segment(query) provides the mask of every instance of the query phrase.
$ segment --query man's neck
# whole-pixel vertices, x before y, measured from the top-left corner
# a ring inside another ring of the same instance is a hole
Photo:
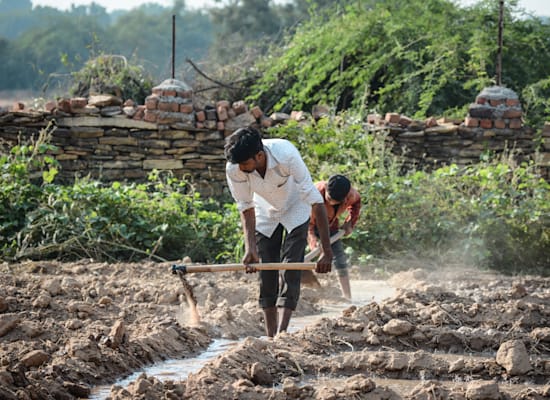
[[[264,151],[264,157],[262,158],[263,162],[258,166],[257,171],[262,178],[266,178],[265,177],[267,166],[267,156],[268,158],[267,152]]]

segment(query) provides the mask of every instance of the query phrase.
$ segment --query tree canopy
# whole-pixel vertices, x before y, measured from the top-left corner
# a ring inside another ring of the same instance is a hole
[[[288,37],[281,51],[271,50],[258,66],[263,75],[252,88],[250,98],[266,110],[284,110],[289,108],[307,110],[319,102],[331,105],[337,110],[352,108],[399,112],[418,117],[458,112],[463,116],[465,108],[484,87],[494,84],[497,47],[498,2],[484,0],[465,10],[449,0],[364,0],[351,1],[314,15],[297,29],[296,33]],[[518,13],[517,2],[511,1],[505,12],[503,63],[503,84],[520,93],[524,87],[549,77],[548,70],[543,67],[550,62],[550,26],[535,18],[524,18]]]

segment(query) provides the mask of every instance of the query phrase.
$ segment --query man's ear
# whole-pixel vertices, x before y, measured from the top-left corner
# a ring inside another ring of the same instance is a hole
[[[266,156],[265,152],[264,150],[260,150],[256,155],[257,159],[257,161],[262,162],[265,160]]]

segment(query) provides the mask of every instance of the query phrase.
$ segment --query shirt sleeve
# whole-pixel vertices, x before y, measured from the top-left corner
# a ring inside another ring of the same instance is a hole
[[[234,164],[229,162],[226,165],[226,176],[229,188],[232,195],[236,202],[238,210],[241,212],[254,207],[253,194],[251,190],[250,181],[244,172],[240,171],[238,164]]]
[[[309,171],[296,147],[292,143],[288,142],[289,147],[288,156],[288,163],[290,175],[292,175],[299,190],[300,198],[306,203],[311,205],[319,203],[324,203],[323,199],[319,191],[313,182]]]
[[[354,228],[359,218],[361,209],[361,198],[358,192],[352,187],[348,196],[347,202],[348,204],[347,208],[348,214],[346,221],[351,221],[352,228]]]

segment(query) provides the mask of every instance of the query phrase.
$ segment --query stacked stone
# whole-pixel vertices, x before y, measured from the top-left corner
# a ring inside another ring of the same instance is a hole
[[[193,93],[192,89],[184,82],[173,79],[169,79],[164,81],[159,85],[153,88],[152,94],[145,99],[145,109],[143,117],[144,121],[158,124],[159,125],[170,125],[179,124],[183,127],[195,127],[195,112],[192,99]]]
[[[86,115],[94,116],[111,117],[122,115],[126,117],[130,116],[129,112],[133,107],[126,107],[134,103],[130,101],[123,104],[121,98],[117,96],[109,94],[96,94],[87,98],[83,97],[66,98],[62,98],[55,102],[51,101],[45,104],[45,110],[58,117],[62,117]]]
[[[522,118],[522,109],[517,94],[510,89],[498,86],[494,86],[483,89],[476,98],[476,102],[470,105],[468,115],[464,121],[465,127],[474,128],[480,127],[484,129],[521,129],[523,125]]]

